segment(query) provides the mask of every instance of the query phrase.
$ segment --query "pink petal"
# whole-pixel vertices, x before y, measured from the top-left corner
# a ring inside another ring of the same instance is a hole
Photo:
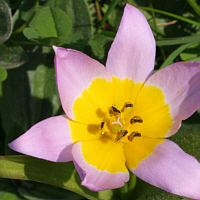
[[[176,63],[169,66],[161,70],[160,70],[151,77],[150,77],[146,83],[146,85],[151,85],[159,87],[163,92],[165,96],[165,103],[169,104],[171,116],[173,120],[173,124],[166,136],[170,136],[177,132],[181,124],[181,121],[187,118],[193,114],[200,106],[200,63],[190,62],[179,62],[181,63]]]
[[[32,127],[24,134],[9,144],[9,147],[15,151],[28,155],[47,160],[57,162],[64,162],[71,161],[72,159],[71,148],[72,150],[72,144],[73,144],[69,135],[70,134],[69,129],[68,120],[66,116],[55,116],[57,117],[52,117],[44,120],[38,123]]]
[[[132,6],[127,4],[125,8],[121,23],[119,28],[115,39],[108,54],[108,57],[106,65],[107,68],[113,76],[123,78],[128,78],[132,79],[136,82],[143,82],[153,73],[155,56],[155,40],[149,25],[145,17],[139,10]]]
[[[61,102],[64,110],[68,117],[74,119],[73,109],[73,104],[77,97],[81,96],[82,92],[89,87],[92,81],[97,78],[109,78],[110,76],[108,72],[102,64],[97,61],[78,51],[54,46],[55,56],[55,61],[56,75],[57,85],[60,96]]]
[[[124,182],[127,182],[129,179],[129,172],[122,172],[110,173],[106,170],[102,171],[93,166],[88,164],[85,160],[82,155],[81,142],[77,142],[73,147],[72,151],[74,164],[79,174],[82,181],[81,185],[82,185],[93,191],[99,191],[112,189],[117,188],[124,186]],[[107,160],[106,158],[106,160],[102,160],[102,162],[106,162],[107,161],[109,162],[113,159]]]
[[[141,162],[139,164],[137,168],[130,170],[141,179],[155,186],[165,190],[171,193],[177,194],[178,195],[196,199],[200,199],[200,164],[194,157],[189,155],[182,150],[178,145],[173,142],[169,140],[166,140],[162,143],[157,145],[153,153]]]

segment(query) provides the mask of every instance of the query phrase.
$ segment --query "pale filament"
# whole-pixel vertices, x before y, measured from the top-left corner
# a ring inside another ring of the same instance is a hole
[[[122,127],[123,126],[120,121],[120,116],[118,116],[118,118],[116,122],[113,122],[110,124],[115,125],[120,125]]]

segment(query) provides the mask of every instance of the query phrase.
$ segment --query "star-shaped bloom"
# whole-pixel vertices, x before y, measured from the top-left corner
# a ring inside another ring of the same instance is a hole
[[[8,145],[13,149],[21,153],[56,162],[64,162],[73,161],[82,181],[82,185],[94,191],[106,190],[121,187],[129,180],[129,170],[144,181],[172,193],[192,198],[200,198],[200,163],[193,157],[184,152],[179,146],[166,138],[176,133],[181,125],[181,121],[192,115],[200,106],[200,63],[190,62],[175,63],[153,74],[155,55],[155,41],[151,30],[146,19],[140,11],[130,5],[126,5],[119,29],[107,57],[106,67],[97,61],[78,51],[54,46],[56,75],[57,85],[62,105],[66,115],[51,117],[36,124],[23,135]]]

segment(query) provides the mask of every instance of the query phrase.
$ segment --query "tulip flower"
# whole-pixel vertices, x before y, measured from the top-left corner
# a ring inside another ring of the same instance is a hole
[[[178,145],[166,138],[176,133],[181,126],[181,122],[193,114],[200,106],[200,63],[190,62],[181,62],[165,67],[154,74],[155,48],[155,40],[147,20],[139,10],[130,5],[126,5],[119,29],[107,57],[106,67],[97,61],[78,51],[54,46],[56,79],[62,106],[66,115],[51,117],[36,124],[24,134],[9,144],[10,148],[21,153],[55,162],[64,162],[73,161],[82,181],[82,185],[93,191],[99,191],[122,187],[129,179],[129,171],[141,179],[155,186],[175,194],[200,200],[200,163],[193,157],[184,152]]]

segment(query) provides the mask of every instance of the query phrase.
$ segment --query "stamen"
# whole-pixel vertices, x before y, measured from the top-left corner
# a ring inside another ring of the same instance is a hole
[[[137,136],[139,136],[140,138],[141,134],[142,133],[137,132],[133,132],[128,136],[128,140],[132,142],[133,138]]]
[[[142,123],[143,122],[142,118],[138,116],[134,116],[130,121],[131,124],[136,123]]]
[[[133,104],[129,102],[126,102],[124,106],[121,111],[122,112],[124,112],[125,108],[133,107]]]
[[[109,112],[110,116],[114,116],[113,115],[115,116],[120,114],[121,112],[115,107],[113,106],[111,107]]]
[[[128,131],[126,130],[121,130],[117,133],[117,137],[114,139],[117,141],[121,139],[122,138],[127,135]]]
[[[102,135],[107,134],[110,132],[110,131],[106,123],[105,122],[101,122],[101,133]]]
[[[131,103],[127,103],[126,102],[125,107],[133,107],[133,104]]]
[[[104,126],[105,122],[101,122],[101,131]]]

